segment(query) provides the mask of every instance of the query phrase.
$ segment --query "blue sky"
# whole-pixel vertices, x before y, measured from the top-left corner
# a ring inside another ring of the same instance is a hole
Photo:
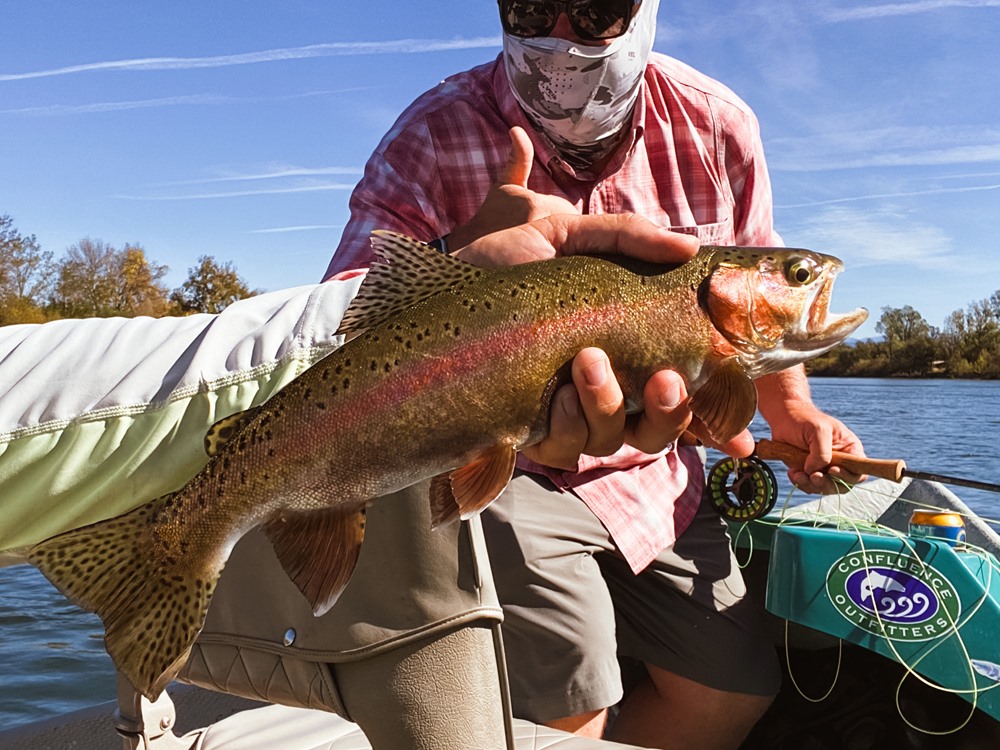
[[[171,267],[166,282],[177,286],[202,253],[233,261],[252,286],[273,289],[318,281],[347,218],[347,199],[370,152],[408,102],[449,74],[490,59],[499,51],[498,18],[493,0],[282,2],[103,0],[91,4],[46,0],[4,0],[0,37],[0,209],[57,256],[84,237],[145,246],[150,257]],[[862,3],[849,0],[661,0],[656,50],[679,58],[728,84],[754,108],[760,120],[775,193],[777,227],[787,243],[836,254],[848,265],[835,294],[836,309],[866,305],[877,319],[881,306],[911,304],[938,327],[949,313],[1000,288],[1000,46],[1000,0],[911,0],[895,3]],[[871,321],[860,334],[875,335]]]

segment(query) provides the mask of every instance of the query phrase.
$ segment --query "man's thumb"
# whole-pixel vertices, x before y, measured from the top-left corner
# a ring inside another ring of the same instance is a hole
[[[533,160],[533,146],[526,132],[520,126],[515,126],[510,129],[509,133],[511,140],[511,151],[501,179],[501,184],[511,184],[526,188]]]

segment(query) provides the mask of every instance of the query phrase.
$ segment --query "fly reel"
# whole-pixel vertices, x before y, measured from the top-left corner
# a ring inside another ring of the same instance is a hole
[[[777,480],[771,468],[762,460],[754,455],[748,458],[735,459],[729,456],[716,463],[708,473],[708,484],[710,499],[717,513],[730,520],[744,522],[759,518],[765,515],[774,507],[777,497]]]

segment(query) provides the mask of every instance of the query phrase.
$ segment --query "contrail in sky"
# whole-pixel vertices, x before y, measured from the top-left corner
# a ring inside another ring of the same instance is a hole
[[[59,116],[81,114],[87,114],[189,105],[201,106],[210,105],[224,105],[254,103],[266,103],[331,95],[363,90],[370,87],[354,87],[342,89],[325,91],[314,91],[288,95],[264,97],[239,97],[210,94],[198,94],[112,102],[98,102],[76,105],[52,105],[0,110],[0,114],[30,116]]]
[[[501,46],[501,38],[497,36],[464,39],[436,40],[407,39],[392,41],[328,43],[231,55],[200,57],[153,57],[91,63],[23,73],[0,74],[0,82],[5,82],[100,71],[182,70],[202,68],[211,68],[320,57],[355,55],[411,53],[421,53],[484,48]]]
[[[250,230],[250,233],[257,234],[288,233],[321,230],[343,229],[343,225],[301,225],[297,226],[277,227],[264,229]]]
[[[302,167],[282,167],[263,172],[252,174],[237,174],[225,176],[162,183],[168,185],[191,185],[230,182],[257,181],[295,177],[310,177],[336,175],[363,175],[363,169],[359,167],[337,167],[306,168]]]
[[[325,183],[321,184],[292,187],[285,187],[268,189],[235,191],[184,195],[145,196],[125,195],[115,196],[121,199],[141,201],[172,201],[218,199],[253,196],[286,194],[344,190],[352,190],[356,187],[355,183]]]
[[[1000,7],[1000,0],[924,0],[920,2],[904,3],[894,3],[826,11],[823,15],[824,20],[831,22],[861,20],[930,12],[955,8],[969,8]]]
[[[1000,184],[990,185],[932,189],[924,190],[855,196],[793,204],[775,205],[776,209],[810,208],[820,206],[862,201],[931,195],[974,192],[1000,190]]]

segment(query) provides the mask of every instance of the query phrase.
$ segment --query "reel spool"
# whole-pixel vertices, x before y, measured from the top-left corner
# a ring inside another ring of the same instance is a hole
[[[748,458],[735,459],[729,456],[716,463],[708,473],[708,483],[710,499],[717,512],[725,518],[735,521],[744,522],[759,518],[765,515],[774,507],[777,497],[777,480],[771,468],[762,460],[754,455]]]

